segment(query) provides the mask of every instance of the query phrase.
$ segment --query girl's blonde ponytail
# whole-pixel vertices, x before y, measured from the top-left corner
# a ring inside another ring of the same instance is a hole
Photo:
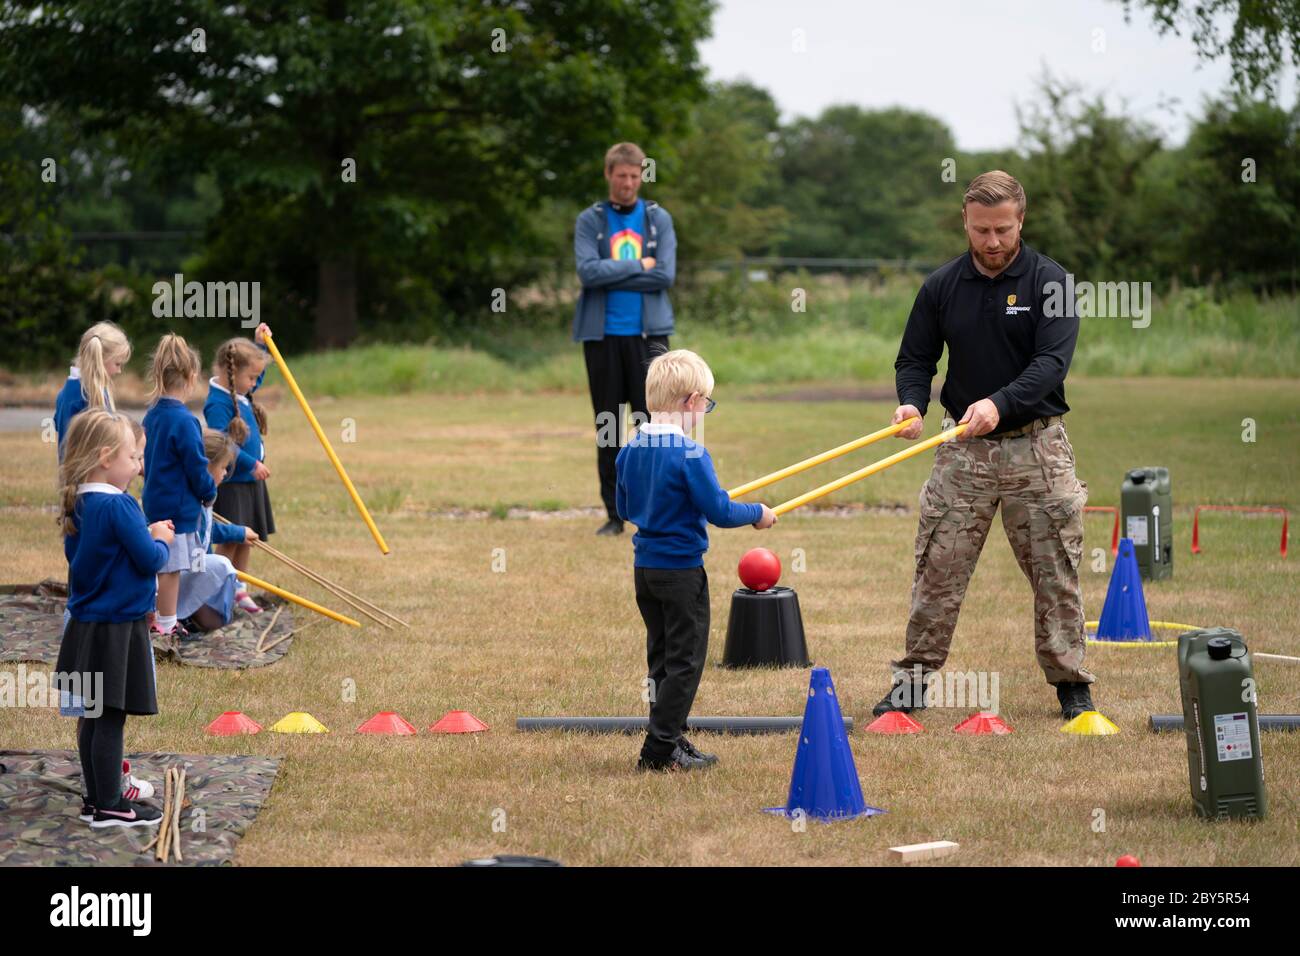
[[[165,394],[197,379],[201,365],[198,352],[189,345],[183,337],[174,333],[163,334],[151,358],[150,375],[151,387],[150,404],[154,403]]]
[[[131,353],[130,343],[122,329],[113,322],[103,321],[92,325],[82,336],[77,353],[77,365],[80,372],[82,392],[89,408],[105,408],[109,411],[116,411],[112,393],[112,378],[107,369],[107,362],[111,361],[123,366],[129,360]]]

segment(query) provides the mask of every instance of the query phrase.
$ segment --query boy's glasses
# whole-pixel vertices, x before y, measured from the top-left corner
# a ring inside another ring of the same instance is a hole
[[[717,404],[717,402],[711,398],[707,398],[706,403],[705,414],[713,411]]]

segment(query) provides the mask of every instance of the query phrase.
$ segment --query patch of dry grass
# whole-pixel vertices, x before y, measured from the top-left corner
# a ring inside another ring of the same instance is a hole
[[[647,776],[632,772],[638,738],[514,733],[516,715],[642,714],[643,635],[632,597],[631,539],[594,539],[592,518],[464,520],[431,514],[455,506],[591,506],[597,499],[585,397],[555,395],[482,399],[417,396],[321,402],[316,413],[336,436],[340,418],[356,418],[358,442],[337,446],[363,496],[387,503],[375,515],[394,553],[381,558],[296,410],[281,403],[268,441],[281,549],[405,617],[412,630],[313,626],[279,665],[241,673],[161,666],[161,715],[128,722],[128,750],[272,753],[287,757],[268,804],[237,851],[238,864],[446,864],[491,853],[539,853],[573,864],[877,864],[891,845],[949,838],[963,845],[950,864],[1107,864],[1127,852],[1148,864],[1299,864],[1300,735],[1268,734],[1263,742],[1272,815],[1257,824],[1208,825],[1191,813],[1183,737],[1147,732],[1147,715],[1180,711],[1173,651],[1104,648],[1089,652],[1099,708],[1124,729],[1116,738],[1074,738],[1060,733],[1054,694],[1033,661],[1031,595],[998,527],[993,530],[961,615],[950,669],[998,671],[1009,738],[965,738],[949,732],[966,711],[927,711],[925,734],[895,739],[855,732],[852,744],[867,801],[891,811],[882,817],[797,831],[760,808],[784,803],[796,737],[700,737],[722,764],[703,775]],[[696,714],[800,714],[807,670],[723,671],[720,661],[736,559],[749,546],[805,550],[808,570],[784,580],[798,588],[812,655],[832,671],[843,709],[863,726],[887,683],[886,662],[899,652],[906,615],[915,516],[867,512],[848,517],[790,514],[771,532],[714,530],[706,564],[712,586],[713,634]],[[1115,503],[1123,467],[1164,462],[1174,469],[1176,500],[1286,500],[1293,485],[1300,391],[1291,383],[1210,383],[1191,405],[1155,384],[1083,382],[1072,387],[1071,436],[1095,503]],[[1278,558],[1276,522],[1223,519],[1203,529],[1206,554],[1190,558],[1188,518],[1179,510],[1175,578],[1146,589],[1155,618],[1238,627],[1255,650],[1297,654],[1294,623],[1300,613],[1296,558]],[[722,388],[707,440],[729,485],[879,426],[887,404],[761,402]],[[65,573],[48,503],[54,452],[33,433],[0,434],[5,550],[0,556],[0,581],[29,581]],[[377,710],[396,710],[423,729],[451,708],[469,709],[493,727],[475,737],[369,738],[351,732]],[[204,737],[202,726],[223,710],[240,709],[267,725],[291,710],[308,710],[334,731],[327,736]],[[72,722],[42,712],[0,710],[0,737],[11,747],[72,747]],[[913,504],[928,465],[910,461],[836,499]],[[1265,712],[1300,710],[1300,667],[1261,661],[1256,670]],[[332,606],[336,599],[258,554],[253,572]],[[791,495],[878,456],[867,451],[780,490]],[[1110,566],[1083,574],[1086,611],[1098,616]],[[1098,517],[1088,521],[1085,562],[1094,547],[1109,549],[1109,523]],[[1242,446],[1238,421],[1247,414],[1261,421],[1259,444]],[[497,548],[504,549],[505,573],[491,570]],[[1106,832],[1092,830],[1096,809],[1105,811]],[[355,681],[356,702],[343,701],[344,682]]]

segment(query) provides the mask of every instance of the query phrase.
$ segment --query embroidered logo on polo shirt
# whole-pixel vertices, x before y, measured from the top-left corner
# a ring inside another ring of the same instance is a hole
[[[1014,293],[1007,296],[1007,306],[1014,306],[1017,300],[1017,297]]]
[[[1016,306],[1017,299],[1017,295],[1013,293],[1007,296],[1006,301],[1006,310],[1005,315],[1011,316],[1022,312],[1026,312],[1030,310],[1031,306]]]

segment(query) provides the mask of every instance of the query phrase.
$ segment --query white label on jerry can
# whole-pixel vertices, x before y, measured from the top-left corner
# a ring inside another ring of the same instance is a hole
[[[1126,517],[1126,537],[1130,538],[1135,546],[1148,544],[1148,519],[1146,515]]]
[[[1252,754],[1249,715],[1245,712],[1228,714],[1217,714],[1214,718],[1216,741],[1219,761],[1250,759]]]

